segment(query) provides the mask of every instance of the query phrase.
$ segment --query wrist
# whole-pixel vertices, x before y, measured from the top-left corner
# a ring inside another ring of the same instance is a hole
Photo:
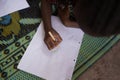
[[[51,30],[52,28],[52,26],[44,25],[44,30],[47,31]]]
[[[53,28],[51,27],[52,28],[47,28],[46,27],[45,32],[46,36],[49,32],[52,32]]]
[[[49,28],[45,29],[45,32],[48,32],[52,30],[52,28]]]

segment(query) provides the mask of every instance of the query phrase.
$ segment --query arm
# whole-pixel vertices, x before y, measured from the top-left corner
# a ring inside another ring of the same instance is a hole
[[[58,33],[52,28],[51,19],[51,12],[52,14],[51,6],[50,2],[47,0],[41,0],[42,2],[41,6],[42,10],[42,17],[44,25],[45,35],[45,36],[44,40],[49,50],[50,50],[57,46],[62,40],[62,39]],[[52,37],[51,35],[52,33]],[[54,40],[53,38],[54,36]],[[50,34],[49,35],[49,33],[50,33]]]
[[[44,25],[44,27],[45,31],[49,31],[52,27],[51,22],[51,14],[52,12],[50,2],[47,0],[41,0],[41,4],[42,2],[41,7],[41,12],[42,10],[41,14],[42,12],[42,17]]]

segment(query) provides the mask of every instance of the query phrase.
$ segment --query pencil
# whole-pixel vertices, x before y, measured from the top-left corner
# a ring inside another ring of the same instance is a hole
[[[50,31],[48,32],[51,37],[55,42],[56,40],[52,33]]]

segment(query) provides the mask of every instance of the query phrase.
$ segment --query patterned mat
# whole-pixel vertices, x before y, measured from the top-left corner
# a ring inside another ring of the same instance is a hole
[[[39,0],[28,0],[28,1],[31,6],[31,7],[5,16],[1,18],[0,19],[0,80],[42,80],[42,79],[38,77],[22,71],[18,70],[17,67],[18,64],[26,49],[35,33],[37,28],[40,23],[41,19],[39,5]],[[96,61],[104,54],[120,39],[120,35],[116,36],[113,36],[109,38],[97,38],[89,36],[85,34],[84,37],[78,58],[73,75],[73,80],[77,80],[75,79],[80,75]]]

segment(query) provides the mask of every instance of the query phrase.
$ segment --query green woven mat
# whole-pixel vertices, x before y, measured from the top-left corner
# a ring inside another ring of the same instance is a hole
[[[25,72],[21,71],[17,69],[17,66],[26,49],[35,33],[38,26],[41,20],[40,17],[40,11],[38,5],[33,5],[39,3],[39,0],[29,0],[33,2],[32,3],[28,1],[30,3],[31,7],[27,9],[17,12],[7,15],[1,18],[0,23],[0,80],[42,80],[42,79],[38,77]],[[78,59],[76,63],[75,69],[73,75],[73,80],[76,80],[79,75],[80,75],[87,69],[104,54],[120,39],[120,36],[113,36],[109,38],[97,38],[86,35],[84,35],[84,36],[81,48],[80,47],[80,52],[78,56]]]
[[[104,38],[97,38],[86,35],[84,35],[83,41],[80,49],[80,53],[79,53],[77,62],[75,68],[73,76],[73,78],[71,79],[76,80],[77,78],[78,77],[91,66],[92,66],[93,62],[94,63],[100,58],[110,49],[111,49],[111,48],[114,44],[120,40],[120,35],[109,37],[111,38],[102,37]]]

